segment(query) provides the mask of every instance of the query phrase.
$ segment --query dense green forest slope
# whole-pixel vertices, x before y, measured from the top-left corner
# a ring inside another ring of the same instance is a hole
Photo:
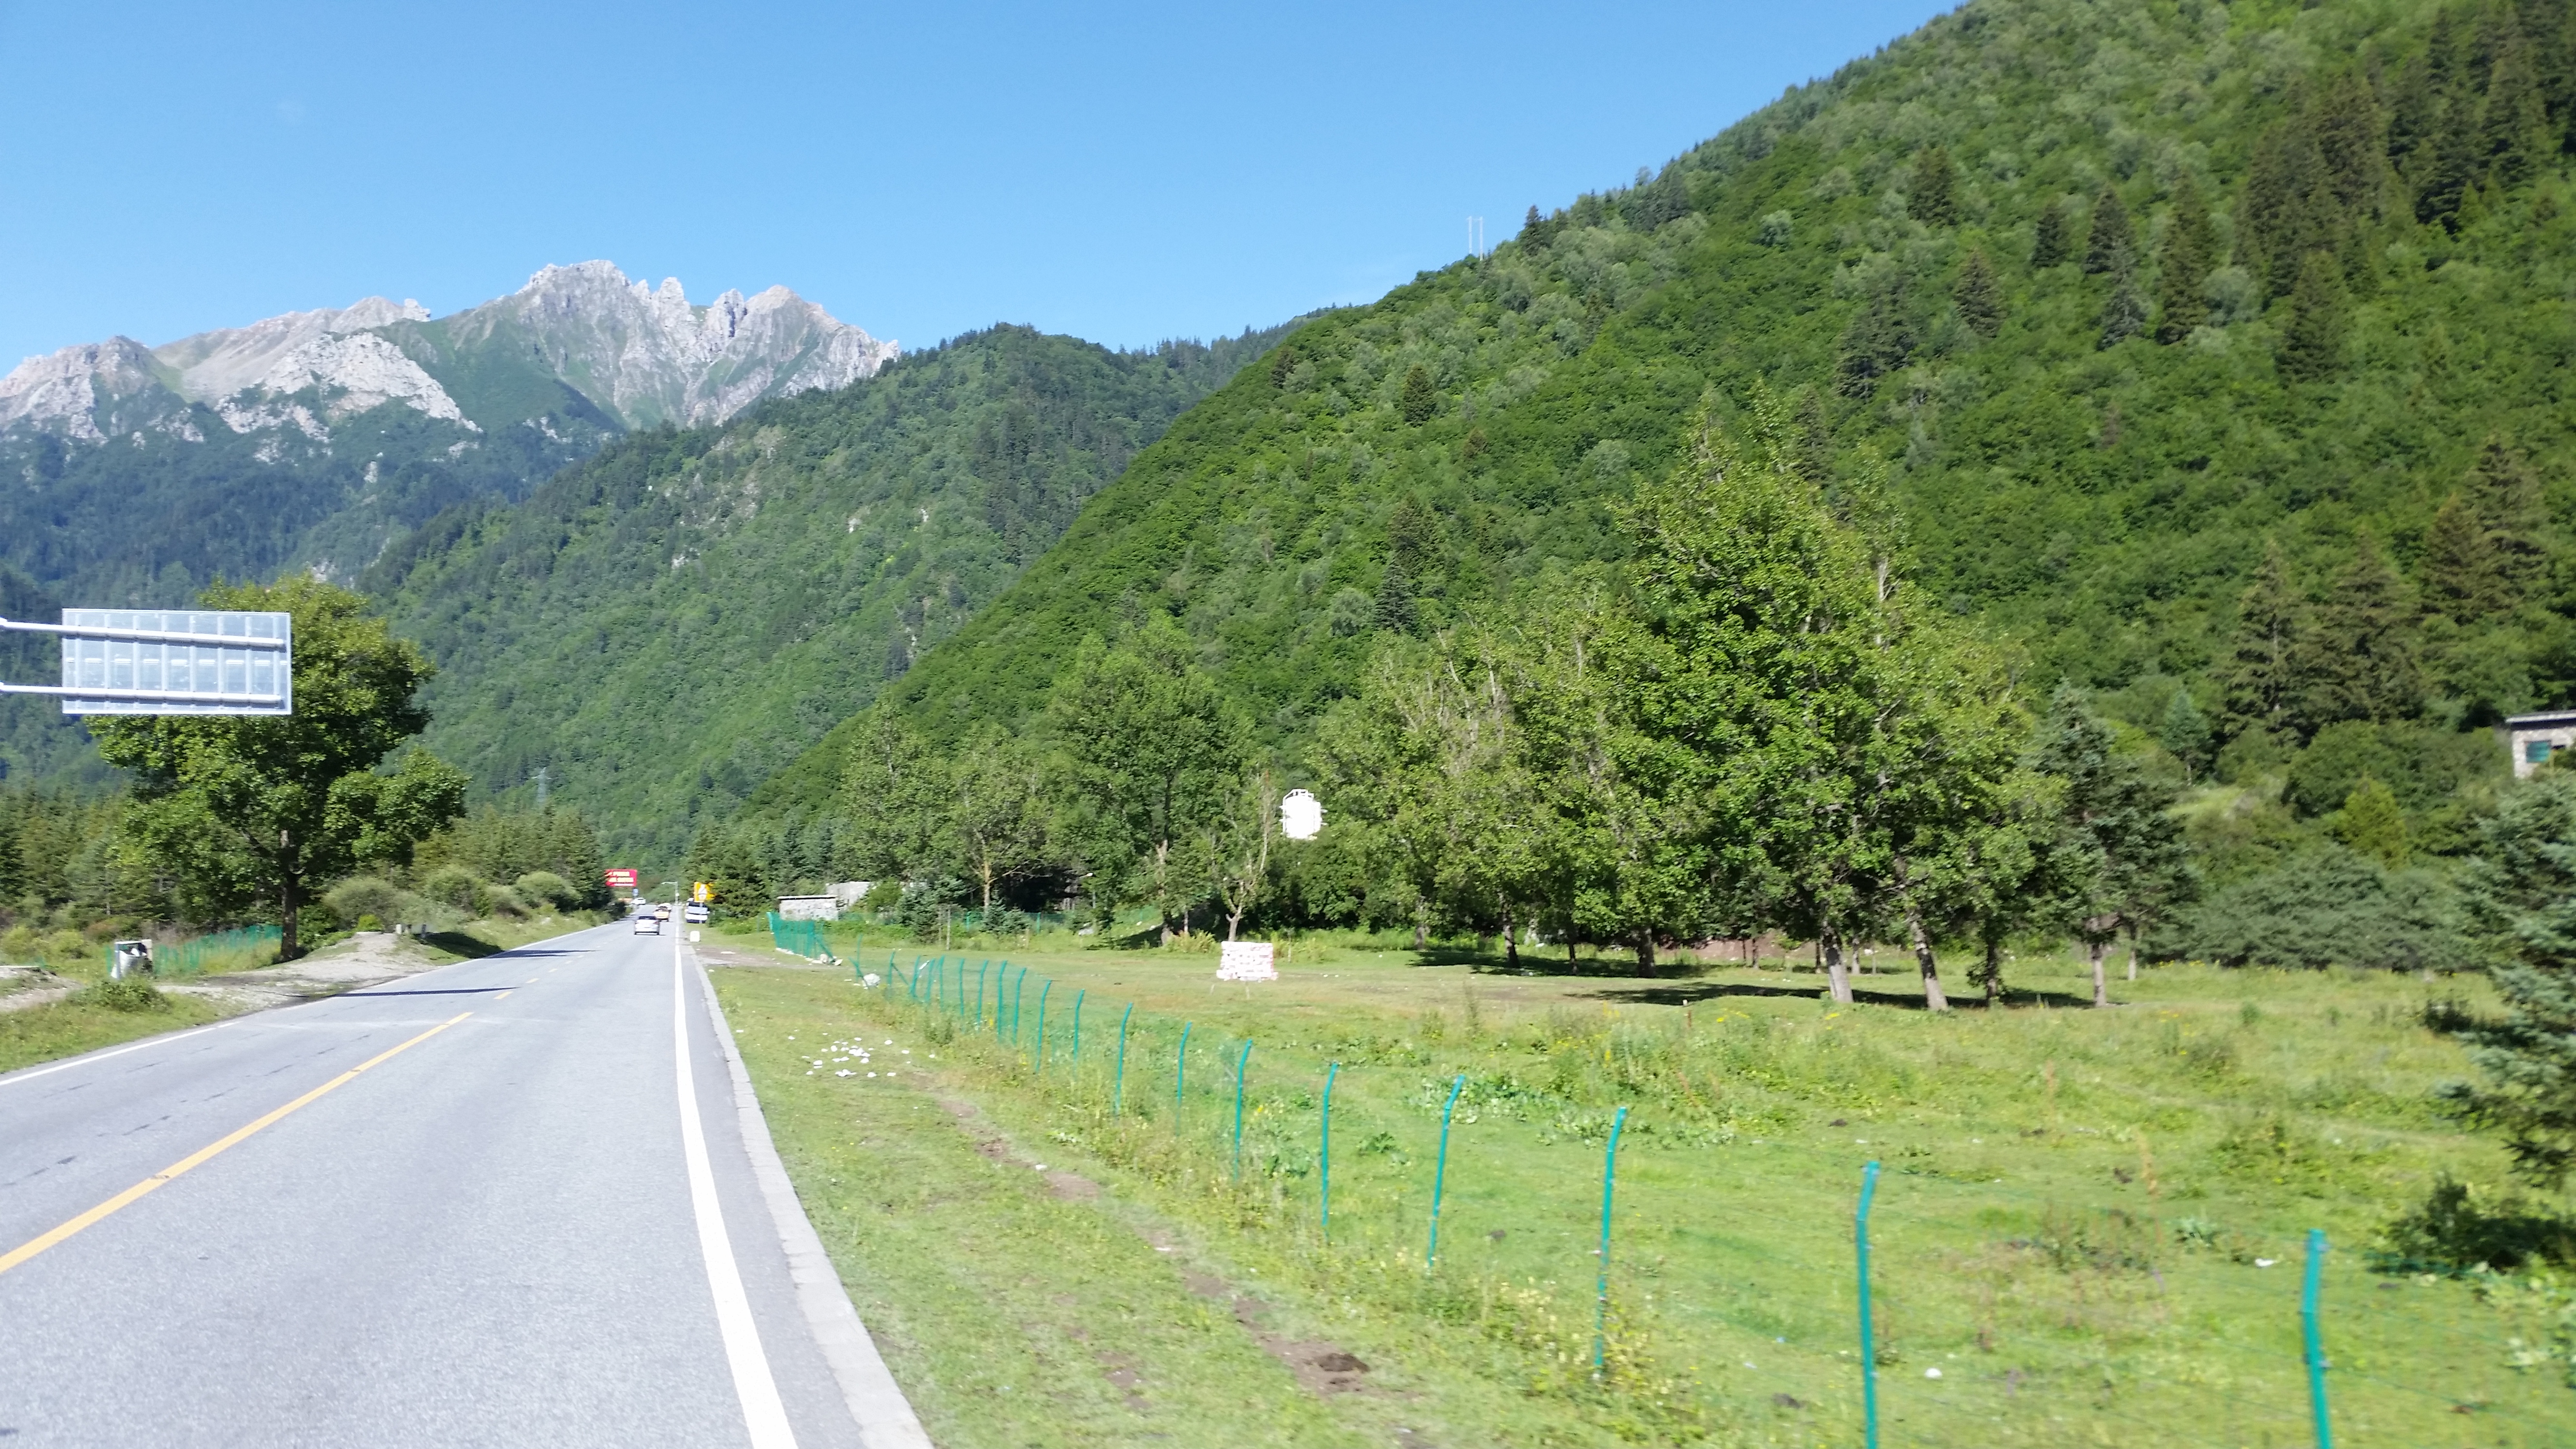
[[[544,769],[553,793],[600,821],[610,850],[643,861],[677,861],[700,816],[729,812],[751,789],[993,599],[1172,419],[1266,349],[1285,329],[1130,353],[1004,326],[900,359],[871,380],[764,404],[719,427],[637,432],[542,485],[520,506],[453,509],[387,553],[361,581],[440,664],[428,747],[467,769],[485,790],[516,799]]]
[[[2387,552],[2406,573],[2389,606],[2426,677],[2418,698],[2369,704],[2362,720],[2424,717],[2447,729],[2569,697],[2576,680],[2558,552],[2567,497],[2576,226],[2562,152],[2576,108],[2576,54],[2565,0],[2481,9],[2401,0],[2221,4],[2150,0],[1979,0],[1825,81],[1800,88],[1635,184],[1530,220],[1517,239],[1312,326],[1173,425],[1006,593],[903,676],[896,696],[934,732],[1029,717],[1082,636],[1172,613],[1281,753],[1289,753],[1385,631],[1430,632],[1548,562],[1616,556],[1612,511],[1637,480],[1669,468],[1702,394],[1740,408],[1758,383],[1798,399],[1813,468],[1855,498],[1877,483],[1909,529],[1913,573],[2029,650],[2034,687],[2072,679],[2149,731],[2184,687],[2214,716],[2239,675],[2240,596],[2277,542],[2285,619]],[[837,769],[836,737],[770,787],[763,808],[806,799]],[[2306,739],[2316,720],[2287,731],[2237,731],[2262,749]]]

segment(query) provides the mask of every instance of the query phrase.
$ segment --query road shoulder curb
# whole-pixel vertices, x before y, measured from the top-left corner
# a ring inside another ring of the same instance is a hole
[[[788,1262],[799,1305],[869,1449],[933,1449],[931,1440],[875,1347],[788,1178],[711,981],[692,948],[689,957],[730,1073],[743,1143]]]

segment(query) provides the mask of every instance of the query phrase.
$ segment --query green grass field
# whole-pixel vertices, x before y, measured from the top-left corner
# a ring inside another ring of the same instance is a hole
[[[978,950],[936,977],[941,1005],[809,968],[716,972],[790,1169],[905,1386],[941,1444],[1859,1444],[1862,1394],[1851,1217],[1866,1161],[1883,1163],[1872,1223],[1881,1441],[1890,1445],[2304,1445],[2313,1441],[2299,1324],[2304,1234],[2326,1234],[2320,1313],[2338,1445],[2540,1445],[2576,1442],[2560,1319],[2571,1299],[2548,1279],[2385,1272],[2372,1260],[2389,1220],[2423,1203],[2438,1173],[2500,1191],[2503,1154],[2441,1118],[2429,1093],[2467,1070],[2453,1044],[2421,1025],[2429,1000],[2482,1001],[2483,982],[2164,967],[2116,990],[2117,1010],[2086,1010],[2079,962],[2022,959],[2011,1010],[1923,1013],[1911,975],[1861,976],[1861,1007],[1822,1005],[1813,974],[1729,969],[1686,981],[1484,974],[1467,962],[1307,944],[1273,985],[1218,987],[1208,954],[1063,950],[1016,955],[995,1040],[996,967]],[[1623,1104],[1604,1370],[1592,1369],[1604,1145]],[[1425,1265],[1443,1101],[1464,1074],[1445,1165],[1438,1266]],[[1327,1062],[1334,1062],[1331,1241],[1320,1232],[1319,1112]],[[1133,1002],[1122,1087],[1115,1064],[1120,1012]],[[1239,1165],[1234,1075],[1247,1039]],[[1035,1061],[1042,991],[1047,1061]]]

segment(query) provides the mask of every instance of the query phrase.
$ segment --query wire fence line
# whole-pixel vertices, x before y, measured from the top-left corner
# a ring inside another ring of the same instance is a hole
[[[1343,1060],[1328,1045],[1241,1035],[1107,1000],[1082,1025],[1087,991],[1045,1015],[1053,981],[1003,960],[887,953],[881,983],[926,1020],[998,1047],[1050,1106],[1092,1120],[1095,1152],[1160,1152],[1236,1202],[1240,1223],[1305,1235],[1333,1272],[1382,1272],[1409,1253],[1415,1274],[1588,1288],[1572,1355],[1600,1374],[1623,1329],[1669,1343],[1685,1337],[1713,1359],[1704,1387],[1794,1414],[1866,1444],[2055,1445],[2080,1425],[2125,1444],[2560,1445],[2576,1443],[2576,1316],[2511,1332],[2406,1306],[2438,1293],[2473,1315],[2457,1286],[2402,1272],[2306,1231],[2219,1230],[2146,1188],[2113,1201],[1945,1172],[1916,1160],[1806,1141],[1661,1135],[1620,1147],[1632,1102],[1590,1117],[1578,1105],[1480,1098],[1468,1073]],[[1767,1174],[1850,1182],[1854,1212],[1834,1224],[1772,1220],[1719,1205],[1726,1181]],[[1721,1275],[1675,1262],[1670,1246],[1709,1233],[1713,1213],[1754,1252]],[[1868,1228],[1870,1315],[1863,1330],[1858,1199],[1869,1168],[1880,1172]],[[1633,1259],[1647,1281],[1631,1294],[1616,1265]]]

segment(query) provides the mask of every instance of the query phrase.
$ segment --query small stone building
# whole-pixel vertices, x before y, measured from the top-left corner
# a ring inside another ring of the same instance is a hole
[[[2556,753],[2576,746],[2576,711],[2551,711],[2509,717],[2498,730],[2508,741],[2513,768],[2516,778],[2526,777]]]

